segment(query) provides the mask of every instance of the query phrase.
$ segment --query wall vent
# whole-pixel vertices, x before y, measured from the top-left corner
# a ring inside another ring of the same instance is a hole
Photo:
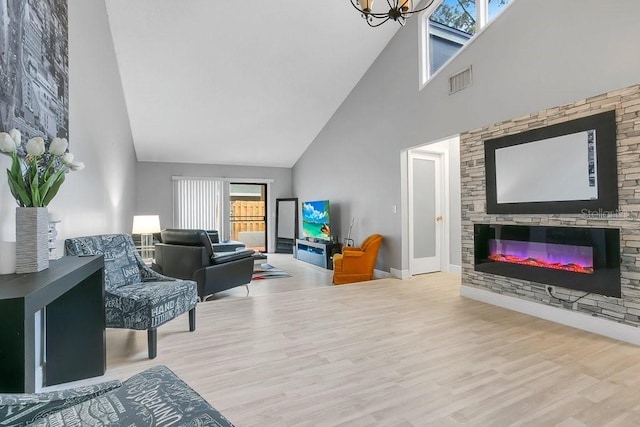
[[[454,75],[449,78],[449,94],[452,94],[472,85],[472,67],[470,66],[462,71]]]

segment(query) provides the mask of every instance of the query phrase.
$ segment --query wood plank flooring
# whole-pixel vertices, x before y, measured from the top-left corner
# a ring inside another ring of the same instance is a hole
[[[460,276],[442,273],[419,276],[408,280],[384,279],[360,284],[330,286],[331,272],[297,261],[286,255],[269,255],[269,263],[293,275],[288,278],[264,280],[252,283],[249,297],[243,287],[218,295],[216,300],[198,304],[197,330],[189,334],[186,314],[158,329],[158,357],[151,361],[146,358],[146,332],[107,329],[108,374],[91,382],[115,378],[124,379],[155,364],[166,364],[237,426],[524,426],[631,426],[640,424],[640,348],[635,346],[460,297],[458,291]]]

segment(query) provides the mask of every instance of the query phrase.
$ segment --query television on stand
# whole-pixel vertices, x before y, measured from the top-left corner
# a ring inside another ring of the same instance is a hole
[[[321,200],[319,201],[308,201],[302,202],[302,229],[303,237],[308,240],[315,241],[319,240],[326,241],[331,241],[330,216],[330,208],[328,200]]]

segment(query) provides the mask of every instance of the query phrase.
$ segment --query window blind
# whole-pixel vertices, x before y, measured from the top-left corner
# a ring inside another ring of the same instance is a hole
[[[223,216],[224,196],[223,189],[225,184],[222,180],[210,178],[173,177],[173,222],[174,228],[191,229],[218,230],[221,237],[225,235]]]

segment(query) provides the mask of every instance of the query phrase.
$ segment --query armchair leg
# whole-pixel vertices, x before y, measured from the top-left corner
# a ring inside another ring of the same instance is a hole
[[[189,311],[189,328],[190,332],[191,332],[195,331],[196,327],[196,307],[195,307]]]
[[[149,359],[154,359],[157,355],[157,330],[158,329],[154,328],[153,329],[149,329],[147,330],[148,336],[148,355]]]

